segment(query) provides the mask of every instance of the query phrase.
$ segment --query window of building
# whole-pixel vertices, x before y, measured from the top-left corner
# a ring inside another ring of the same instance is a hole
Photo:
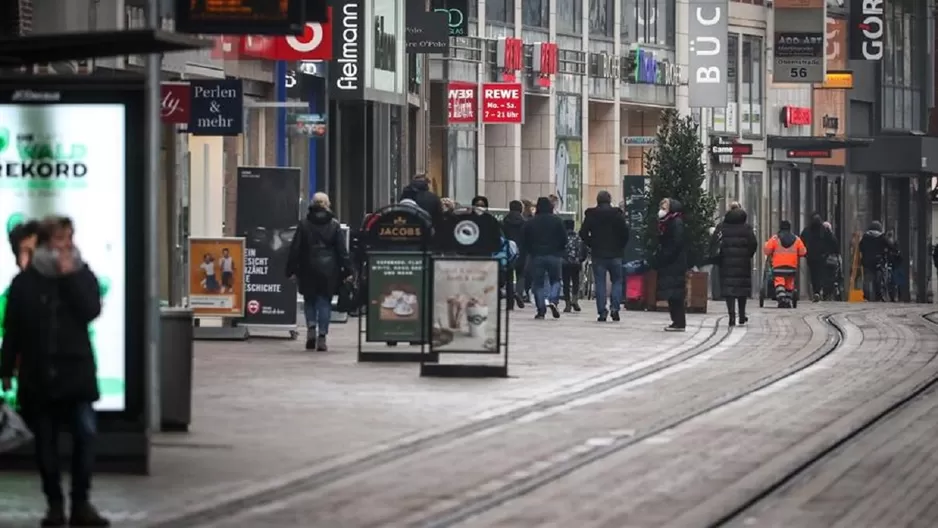
[[[884,56],[882,62],[882,72],[881,125],[883,129],[925,131],[925,120],[922,112],[925,81],[924,72],[926,28],[924,19],[916,10],[915,4],[905,5],[898,3],[887,3],[885,9],[886,28]]]
[[[514,23],[514,0],[487,0],[485,4],[486,8],[486,22]],[[470,5],[474,5],[476,2],[470,2]]]
[[[614,10],[614,0],[589,0],[589,34],[609,37],[613,37],[614,20],[613,16]]]
[[[557,32],[563,34],[568,34],[579,35],[582,30],[582,0],[557,0],[556,7]]]
[[[736,34],[729,34],[727,42],[727,55],[728,59],[727,70],[727,78],[728,100],[730,104],[739,102],[738,75],[739,36]]]
[[[762,135],[762,109],[761,104],[763,97],[763,77],[764,73],[762,63],[762,38],[757,36],[742,35],[742,50],[740,67],[741,71],[741,81],[739,86],[740,96],[740,107],[739,111],[741,128],[743,135]]]
[[[549,16],[548,10],[549,6],[549,0],[523,0],[522,4],[522,22],[523,26],[548,28]]]
[[[675,18],[676,0],[623,0],[620,16],[620,31],[623,41],[627,43],[644,43],[665,46],[675,46]]]

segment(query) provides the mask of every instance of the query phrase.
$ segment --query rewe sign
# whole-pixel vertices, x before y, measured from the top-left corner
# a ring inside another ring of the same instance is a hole
[[[883,58],[885,31],[884,11],[885,7],[885,0],[852,0],[849,11],[850,29],[849,33],[850,55],[850,60],[879,61]]]
[[[450,82],[447,87],[448,95],[448,124],[476,124],[477,120],[477,86],[472,83],[455,81],[457,82]]]
[[[482,83],[482,122],[488,124],[521,124],[523,120],[523,89],[521,83]]]

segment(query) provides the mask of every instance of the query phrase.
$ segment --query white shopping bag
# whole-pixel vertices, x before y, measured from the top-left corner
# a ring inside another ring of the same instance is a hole
[[[26,425],[23,419],[8,405],[0,401],[0,453],[13,450],[31,441],[33,437],[33,435]]]

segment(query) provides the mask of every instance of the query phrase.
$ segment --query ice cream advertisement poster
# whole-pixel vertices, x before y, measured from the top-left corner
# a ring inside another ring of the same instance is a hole
[[[125,268],[126,256],[125,233],[126,196],[125,151],[125,107],[119,104],[52,104],[34,105],[0,104],[0,212],[7,233],[20,223],[54,214],[71,217],[75,227],[75,242],[84,259],[99,279],[103,313],[89,327],[96,358],[101,399],[94,406],[99,411],[123,411],[126,405],[125,384]],[[5,311],[7,293],[10,283],[19,270],[12,251],[6,249],[0,256],[0,318]],[[15,390],[3,397],[10,402],[15,398]]]
[[[433,315],[432,338],[434,351],[456,353],[498,353],[498,260],[479,260],[435,259],[433,263]]]

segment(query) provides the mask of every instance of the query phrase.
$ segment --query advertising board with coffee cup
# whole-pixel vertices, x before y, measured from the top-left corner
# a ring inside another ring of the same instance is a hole
[[[426,260],[423,254],[413,252],[409,253],[376,252],[369,255],[368,270],[368,313],[366,331],[366,340],[370,342],[381,342],[396,341],[419,342],[424,340],[425,296],[425,288],[424,275],[426,267]]]
[[[439,352],[460,353],[499,353],[499,300],[498,296],[499,270],[498,260],[474,259],[433,259],[433,294],[432,349]]]

